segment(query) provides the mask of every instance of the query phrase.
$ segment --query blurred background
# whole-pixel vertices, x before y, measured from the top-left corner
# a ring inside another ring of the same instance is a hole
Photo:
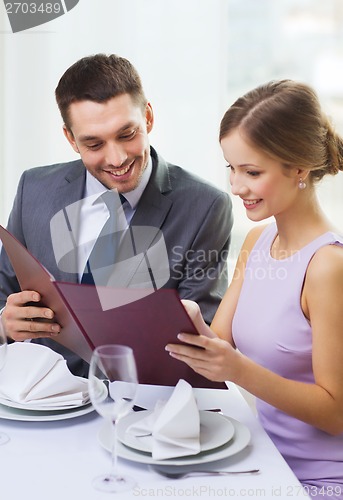
[[[48,23],[29,30],[13,34],[6,13],[4,3],[0,3],[0,163],[0,224],[6,225],[20,175],[26,168],[77,159],[62,133],[62,124],[54,97],[54,90],[61,75],[70,65],[83,56],[99,52],[116,53],[129,59],[140,72],[147,95],[155,111],[155,127],[151,135],[151,143],[165,159],[198,174],[224,190],[229,190],[227,174],[218,141],[219,124],[223,114],[236,98],[257,85],[272,79],[291,78],[311,84],[318,93],[324,109],[331,117],[338,130],[343,134],[343,0],[169,0],[79,0],[78,5],[65,15]],[[318,190],[324,210],[343,233],[341,218],[343,206],[343,174],[322,182]],[[231,258],[235,259],[244,236],[251,225],[239,200],[233,200],[235,217]]]

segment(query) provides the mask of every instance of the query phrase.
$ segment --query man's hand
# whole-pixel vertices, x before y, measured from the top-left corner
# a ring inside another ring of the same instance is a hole
[[[29,339],[33,339],[45,337],[53,337],[58,335],[61,329],[59,324],[53,322],[54,313],[51,309],[37,305],[41,299],[39,293],[32,291],[23,291],[8,296],[6,305],[1,316],[1,320],[7,337],[15,341],[23,341]]]

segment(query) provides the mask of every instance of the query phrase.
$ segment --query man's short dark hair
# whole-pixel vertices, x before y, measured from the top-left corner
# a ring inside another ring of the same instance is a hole
[[[71,125],[70,121],[69,112],[70,105],[74,102],[88,100],[100,103],[105,102],[114,97],[124,94],[129,94],[135,103],[144,109],[147,103],[140,77],[133,65],[126,59],[113,54],[109,55],[101,54],[88,56],[81,59],[68,68],[61,78],[55,92],[56,99],[61,115],[66,126],[70,130]]]

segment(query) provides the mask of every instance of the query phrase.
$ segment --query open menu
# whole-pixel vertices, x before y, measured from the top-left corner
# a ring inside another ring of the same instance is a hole
[[[116,289],[83,284],[60,282],[56,281],[38,260],[8,231],[0,225],[0,238],[13,267],[22,290],[35,290],[41,294],[41,304],[50,308],[55,312],[55,319],[62,327],[61,333],[53,339],[74,352],[88,362],[96,346],[113,343],[128,345],[133,349],[137,365],[139,382],[144,384],[167,385],[174,386],[182,377],[195,387],[226,388],[225,384],[212,382],[197,374],[184,363],[174,359],[165,351],[165,345],[170,342],[178,342],[176,336],[181,331],[198,334],[175,289],[160,289],[147,294],[141,298],[138,289]],[[106,299],[115,306],[104,311],[102,305]]]

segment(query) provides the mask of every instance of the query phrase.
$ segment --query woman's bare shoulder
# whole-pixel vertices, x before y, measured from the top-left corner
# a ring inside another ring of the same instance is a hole
[[[343,246],[339,245],[331,244],[330,245],[326,245],[316,251],[308,267],[307,274],[307,281],[314,285],[323,282],[323,280],[333,279],[335,280],[340,279],[343,275]]]
[[[242,247],[245,251],[250,250],[251,250],[261,235],[262,233],[268,225],[269,224],[264,224],[253,228],[248,232],[246,237],[243,243]]]

